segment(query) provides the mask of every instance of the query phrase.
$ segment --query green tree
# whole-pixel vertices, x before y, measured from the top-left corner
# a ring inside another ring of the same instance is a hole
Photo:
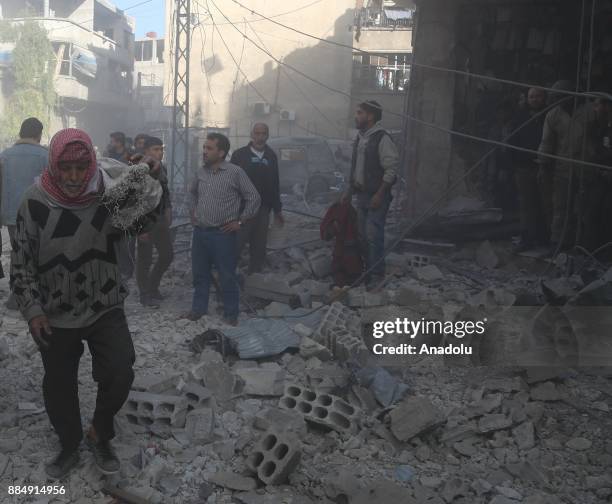
[[[14,43],[13,60],[14,62],[10,76],[12,80],[12,85],[6,87],[12,88],[11,94],[7,97],[2,119],[0,121],[0,135],[5,142],[16,138],[22,121],[28,117],[38,117],[48,131],[51,115],[56,102],[56,97],[54,86],[55,57],[51,43],[44,28],[35,22],[26,21],[22,24],[15,25],[5,22],[0,25],[0,41]]]

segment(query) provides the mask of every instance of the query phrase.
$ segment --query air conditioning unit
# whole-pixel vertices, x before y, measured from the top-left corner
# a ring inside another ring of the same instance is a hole
[[[254,115],[258,116],[262,116],[269,115],[271,110],[270,104],[269,104],[265,102],[256,102],[254,105]]]
[[[284,121],[295,121],[295,112],[294,110],[282,109],[280,112],[280,119]]]

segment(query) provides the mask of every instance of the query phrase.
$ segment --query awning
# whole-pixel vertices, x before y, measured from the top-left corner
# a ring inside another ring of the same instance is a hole
[[[384,9],[384,13],[388,20],[396,21],[401,20],[407,20],[412,19],[413,14],[413,10],[386,9]]]
[[[88,50],[74,45],[71,57],[73,64],[73,69],[90,78],[95,78],[97,73],[97,59],[95,54]]]

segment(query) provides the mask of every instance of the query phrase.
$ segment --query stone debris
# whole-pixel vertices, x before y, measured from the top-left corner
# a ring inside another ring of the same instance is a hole
[[[237,369],[234,371],[237,376],[244,381],[243,393],[248,395],[265,396],[282,396],[284,391],[285,379],[285,372],[281,367],[274,363],[270,363],[267,367],[261,366],[250,368]]]
[[[424,397],[410,397],[405,399],[395,408],[390,412],[391,426],[391,431],[398,440],[403,441],[407,441],[423,433],[443,424],[445,420],[443,412]]]
[[[321,305],[330,296],[327,272],[330,252],[316,243],[297,249],[275,250],[271,273],[248,278],[239,328],[253,352],[271,348],[277,333],[272,321],[293,337],[293,344],[265,357],[241,358],[228,334],[233,332],[215,314],[221,303],[211,295],[210,314],[196,322],[176,318],[192,300],[188,256],[178,256],[160,289],[169,294],[158,311],[143,309],[134,296],[127,298],[126,313],[136,349],[135,380],[129,399],[117,417],[115,446],[123,467],[111,485],[151,503],[258,504],[406,503],[411,504],[602,504],[611,500],[612,432],[608,416],[612,403],[610,373],[563,367],[538,368],[521,365],[455,366],[447,359],[430,356],[407,359],[398,366],[395,358],[365,363],[372,342],[370,328],[374,321],[407,317],[412,320],[460,320],[470,314],[489,317],[495,340],[479,343],[479,353],[498,348],[498,338],[518,342],[520,330],[506,320],[496,326],[494,319],[522,302],[526,291],[543,305],[539,279],[526,272],[530,263],[509,264],[509,256],[491,255],[492,245],[480,244],[480,260],[491,268],[473,263],[479,244],[460,244],[456,250],[428,249],[392,253],[386,286],[379,294],[356,289],[330,307]],[[0,487],[44,482],[44,464],[57,447],[43,405],[40,383],[42,364],[23,319],[0,304]],[[65,502],[101,504],[111,499],[103,494],[105,480],[90,462],[90,454],[83,449],[81,465],[67,478]],[[96,389],[89,359],[81,359],[79,385],[84,423],[94,410]],[[546,282],[549,291],[564,297],[583,280]],[[381,338],[391,346],[411,342],[402,334]],[[219,345],[213,334],[221,334],[227,345]],[[7,293],[6,279],[2,279],[0,292]],[[8,255],[0,256],[6,272]],[[322,279],[313,279],[312,268]]]

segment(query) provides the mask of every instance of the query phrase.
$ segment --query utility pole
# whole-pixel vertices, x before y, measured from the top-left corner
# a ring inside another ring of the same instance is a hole
[[[174,61],[173,106],[172,147],[170,178],[170,184],[175,190],[179,187],[186,189],[189,176],[189,84],[190,62],[191,28],[191,0],[175,0],[175,15],[174,38],[175,42]]]

